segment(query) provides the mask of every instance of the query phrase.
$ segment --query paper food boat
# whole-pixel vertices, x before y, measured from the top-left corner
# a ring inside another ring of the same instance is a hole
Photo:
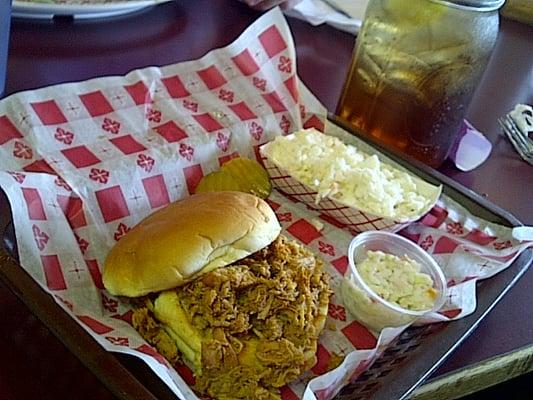
[[[271,155],[271,141],[261,146],[259,151],[262,163],[269,175],[273,186],[286,196],[296,201],[303,203],[307,208],[320,213],[320,218],[342,229],[347,229],[352,235],[371,230],[383,230],[391,232],[396,232],[404,228],[414,221],[418,220],[431,210],[440,197],[442,187],[431,185],[415,175],[410,174],[415,182],[418,192],[430,201],[418,214],[411,217],[394,219],[374,214],[363,208],[347,204],[328,196],[317,202],[318,192],[297,179],[275,162]]]

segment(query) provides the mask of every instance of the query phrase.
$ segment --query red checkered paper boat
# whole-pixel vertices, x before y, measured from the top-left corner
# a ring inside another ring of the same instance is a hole
[[[384,230],[392,232],[397,232],[404,228],[414,221],[418,220],[430,211],[439,199],[441,192],[441,186],[434,186],[415,176],[410,176],[415,183],[417,192],[426,199],[425,205],[415,215],[401,216],[393,219],[383,215],[378,215],[362,205],[356,206],[352,203],[338,199],[331,195],[322,197],[316,188],[311,187],[295,177],[283,167],[273,154],[273,143],[269,142],[260,147],[261,160],[267,171],[274,187],[287,196],[306,205],[308,209],[321,213],[320,217],[333,225],[346,230],[353,234],[371,230]],[[313,135],[312,130],[298,132]],[[292,159],[297,155],[291,155]],[[288,138],[295,134],[284,137]]]

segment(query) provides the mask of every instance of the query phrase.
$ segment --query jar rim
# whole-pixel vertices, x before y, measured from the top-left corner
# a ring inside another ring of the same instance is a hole
[[[497,10],[502,7],[506,0],[430,0],[430,1],[452,7],[472,11],[477,11],[486,12],[493,11]]]

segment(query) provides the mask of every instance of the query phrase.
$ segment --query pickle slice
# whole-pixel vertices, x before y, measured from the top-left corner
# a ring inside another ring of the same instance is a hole
[[[231,160],[222,166],[221,170],[230,174],[241,186],[243,190],[262,198],[267,198],[271,191],[271,183],[267,172],[259,163],[253,160],[239,157]]]
[[[212,172],[201,179],[196,189],[196,193],[223,191],[239,191],[253,194],[264,199],[268,197],[272,188],[267,172],[260,164],[253,160],[241,157],[237,157],[225,163],[219,171]]]

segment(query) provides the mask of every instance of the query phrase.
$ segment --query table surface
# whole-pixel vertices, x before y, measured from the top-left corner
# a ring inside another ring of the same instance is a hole
[[[107,75],[122,75],[133,69],[153,65],[161,66],[200,57],[213,48],[224,46],[234,40],[259,14],[234,0],[185,0],[156,6],[135,14],[106,20],[80,21],[65,20],[43,21],[13,20],[11,31],[6,94],[63,82],[76,81]],[[520,160],[506,139],[499,134],[497,119],[519,102],[533,104],[533,27],[503,19],[499,39],[490,64],[468,112],[468,119],[490,139],[494,146],[491,158],[473,172],[460,172],[450,162],[441,167],[442,172],[512,213],[525,224],[533,225],[533,210],[530,200],[533,196],[533,168]],[[7,387],[1,397],[12,399],[32,398],[37,392],[41,398],[64,398],[66,389],[64,370],[81,377],[81,381],[72,388],[74,394],[83,385],[88,398],[105,398],[110,395],[83,367],[56,342],[4,287],[0,285],[0,311],[12,322],[4,325],[0,345],[8,350],[8,357],[19,360],[14,366],[0,365],[0,387]],[[529,345],[533,342],[533,318],[524,318],[530,306],[533,272],[529,271],[495,308],[477,329],[437,371],[435,377]],[[330,111],[335,109],[348,68],[355,37],[326,26],[313,27],[302,21],[289,19],[296,44],[299,76]],[[21,344],[30,327],[41,335],[29,349]],[[41,386],[33,392],[32,385],[26,385],[25,378],[30,374],[40,377]]]

